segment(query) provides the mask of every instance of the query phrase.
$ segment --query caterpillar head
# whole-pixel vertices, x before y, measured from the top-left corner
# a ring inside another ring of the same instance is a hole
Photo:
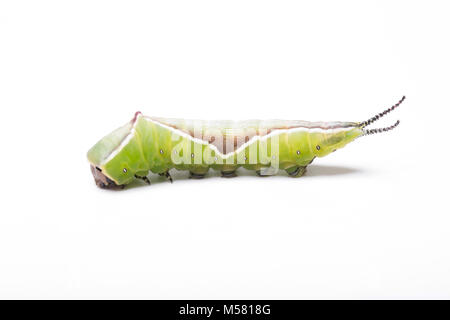
[[[124,187],[124,185],[132,181],[137,169],[128,165],[136,163],[136,159],[133,159],[133,154],[139,154],[131,150],[135,145],[131,143],[127,143],[133,135],[134,130],[134,126],[140,113],[136,113],[135,117],[131,121],[107,135],[95,144],[88,152],[87,156],[91,166],[91,171],[94,177],[96,183],[100,188],[113,189],[119,189]]]
[[[91,165],[91,171],[95,180],[96,185],[101,188],[106,189],[123,189],[125,185],[119,185],[104,174],[103,174],[101,169],[98,167]]]

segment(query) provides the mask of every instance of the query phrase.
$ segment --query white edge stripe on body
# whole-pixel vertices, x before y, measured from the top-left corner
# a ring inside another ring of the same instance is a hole
[[[132,128],[130,129],[130,133],[121,141],[120,145],[116,148],[102,161],[100,165],[102,166],[104,165],[116,156],[129,142],[134,136],[136,130],[135,129],[136,124],[137,122],[137,118],[136,120],[133,124]]]
[[[269,139],[269,138],[283,133],[300,132],[322,132],[327,133],[334,132],[347,131],[355,128],[354,127],[336,128],[325,129],[321,128],[307,128],[301,127],[286,129],[276,129],[269,133],[263,136],[256,135],[254,136],[234,151],[224,154],[214,145],[204,140],[195,137],[180,130],[167,125],[143,115],[139,114],[134,123],[129,134],[113,152],[106,158],[102,161],[101,165],[105,164],[115,157],[128,143],[134,136],[135,132],[135,127],[140,117],[144,117],[144,119],[168,130],[177,135],[188,139],[196,143],[207,145],[216,152],[217,155],[224,159],[230,157],[243,150],[249,145],[258,140],[263,141]]]

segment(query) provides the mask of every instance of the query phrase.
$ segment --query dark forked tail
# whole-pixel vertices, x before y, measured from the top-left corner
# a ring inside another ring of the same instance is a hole
[[[400,121],[401,120],[397,120],[396,123],[388,127],[365,130],[362,131],[364,131],[364,135],[369,135],[384,132],[389,131],[393,129],[399,125]]]
[[[404,101],[406,97],[404,95],[396,104],[380,113],[371,118],[370,119],[360,123],[360,125],[364,132],[364,135],[369,135],[384,132],[389,131],[393,129],[399,125],[400,121],[398,120],[397,119],[396,123],[388,127],[365,130],[363,129],[367,126],[378,120],[395,109]]]

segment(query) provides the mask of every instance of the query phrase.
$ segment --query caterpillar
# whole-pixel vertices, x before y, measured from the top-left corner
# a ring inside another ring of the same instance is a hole
[[[112,189],[121,189],[135,179],[140,179],[150,184],[147,176],[151,172],[164,176],[172,183],[172,178],[169,172],[170,169],[189,170],[191,178],[203,178],[211,168],[220,171],[223,177],[234,177],[239,166],[254,171],[261,176],[275,175],[280,170],[285,170],[290,177],[301,177],[305,172],[307,167],[317,157],[323,157],[341,148],[358,137],[389,131],[398,126],[399,121],[388,127],[372,129],[366,127],[397,108],[404,100],[404,95],[399,102],[368,120],[361,122],[312,122],[292,120],[250,120],[237,122],[231,121],[206,121],[151,117],[144,116],[141,112],[136,112],[132,120],[101,139],[88,151],[87,156],[96,185],[101,188]]]

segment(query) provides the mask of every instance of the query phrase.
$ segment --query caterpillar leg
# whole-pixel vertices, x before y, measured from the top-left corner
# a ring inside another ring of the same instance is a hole
[[[234,171],[221,171],[221,177],[228,178],[235,177],[237,176],[236,171],[237,170],[232,170]]]
[[[263,174],[261,170],[257,170],[255,171],[258,176],[261,177],[266,177],[273,176],[273,174]]]
[[[256,174],[261,177],[273,176],[277,175],[278,171],[278,169],[273,167],[261,167],[263,168],[256,169]]]
[[[293,167],[286,169],[286,171],[290,177],[301,177],[306,171],[306,166],[295,166],[297,167]]]
[[[190,176],[188,176],[192,179],[201,179],[205,177],[206,173],[197,173],[190,171]]]
[[[135,178],[140,179],[144,181],[148,184],[151,185],[151,183],[147,176],[141,176],[135,175]]]
[[[190,170],[190,178],[195,179],[201,179],[205,177],[209,170],[209,168],[205,168],[197,167],[198,168],[193,168],[193,170]]]
[[[170,171],[167,171],[163,173],[159,173],[160,176],[164,176],[165,177],[172,183],[173,183],[173,180],[169,172]]]

